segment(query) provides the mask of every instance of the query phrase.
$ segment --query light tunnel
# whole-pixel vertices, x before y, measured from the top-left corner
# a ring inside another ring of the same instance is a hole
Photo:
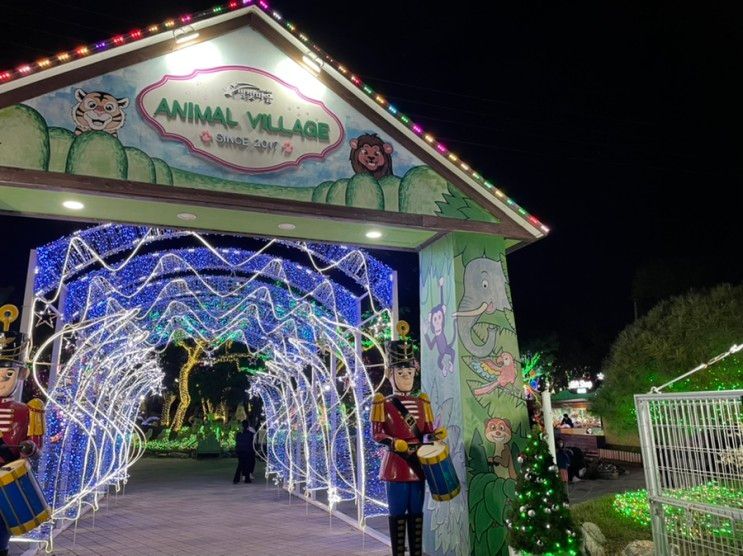
[[[368,417],[371,399],[380,386],[381,373],[370,373],[368,360],[384,363],[383,338],[391,336],[394,322],[395,271],[367,253],[352,247],[277,240],[248,240],[258,248],[247,250],[245,238],[143,227],[107,224],[81,231],[37,249],[33,255],[33,380],[47,399],[45,446],[37,464],[37,477],[52,510],[53,521],[29,533],[29,538],[51,540],[53,527],[78,518],[86,507],[97,507],[103,495],[126,484],[129,468],[144,452],[145,437],[135,423],[142,398],[160,393],[164,376],[157,357],[172,342],[201,342],[207,355],[229,342],[239,342],[266,361],[266,371],[251,378],[250,393],[262,399],[267,437],[267,475],[292,492],[318,499],[332,511],[340,502],[355,502],[357,522],[386,513],[385,491],[377,477],[378,465]]]

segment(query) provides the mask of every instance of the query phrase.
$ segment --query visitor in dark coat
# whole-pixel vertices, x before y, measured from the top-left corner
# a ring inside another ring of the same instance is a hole
[[[556,449],[556,461],[562,481],[566,483],[568,482],[568,468],[570,467],[571,457],[570,452],[566,449],[565,444],[563,439],[558,439]]]
[[[585,472],[585,458],[582,450],[577,447],[569,447],[568,450],[570,454],[570,463],[568,468],[569,482],[577,482],[581,481],[581,478]]]
[[[236,444],[235,451],[238,458],[238,462],[233,481],[234,484],[239,483],[241,476],[244,476],[245,483],[252,483],[251,476],[253,472],[255,464],[255,454],[253,442],[255,431],[248,420],[242,421],[243,431],[236,435]]]
[[[561,427],[565,427],[574,428],[574,424],[572,420],[568,414],[564,412],[563,417],[563,418],[560,424]]]

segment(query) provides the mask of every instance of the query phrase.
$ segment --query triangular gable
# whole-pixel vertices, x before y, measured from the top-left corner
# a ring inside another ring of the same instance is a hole
[[[308,117],[281,121],[269,111],[250,110],[246,127],[298,139],[300,148],[314,140],[325,141],[312,152],[296,152],[289,142],[259,142],[258,149],[281,149],[283,157],[266,164],[240,160],[227,150],[214,149],[211,133],[200,137],[171,124],[196,108],[203,124],[207,107],[209,116],[228,131],[236,116],[207,97],[188,106],[184,96],[178,103],[178,86],[189,79],[160,77],[127,97],[124,104],[137,103],[138,114],[165,140],[179,142],[201,159],[210,158],[221,172],[192,172],[187,177],[182,169],[129,141],[119,154],[128,171],[120,175],[102,174],[99,167],[74,169],[83,152],[83,167],[91,160],[85,155],[103,147],[94,145],[86,150],[76,144],[77,158],[71,162],[59,153],[87,129],[71,129],[44,116],[50,136],[50,151],[45,167],[7,161],[7,156],[0,164],[90,175],[134,181],[212,188],[221,180],[223,187],[242,188],[254,180],[257,188],[243,192],[307,202],[347,205],[368,218],[364,209],[382,209],[464,221],[493,223],[488,231],[527,243],[548,233],[547,228],[387,101],[262,2],[259,7],[246,0],[169,21],[85,47],[8,72],[0,72],[0,107],[25,102],[43,113],[48,103],[38,101],[55,92],[67,91],[76,83],[95,82],[100,76],[125,71],[139,61],[172,55],[174,36],[197,32],[202,45],[247,26],[285,54],[305,66],[315,66],[316,78],[326,86],[332,97],[331,108],[310,98],[300,107]],[[322,160],[333,151],[337,167],[340,144],[348,145],[364,128],[382,137],[379,150],[393,149],[406,175],[377,177],[351,172],[351,167],[313,185],[311,194],[297,187],[296,173],[286,176],[286,187],[275,177],[276,190],[268,193],[259,191],[261,184],[253,175],[295,167],[304,160]],[[249,105],[270,89],[273,95],[287,85],[285,101],[291,102],[291,85],[273,75],[261,76],[261,68],[235,64],[229,59],[227,63],[189,77],[200,86],[213,76],[225,79],[218,85],[261,82],[270,86],[235,93],[252,95]],[[363,123],[349,126],[334,115],[333,108],[344,105],[357,110]],[[243,141],[240,134],[223,133],[223,139],[234,141]],[[78,101],[89,91],[74,89]],[[247,172],[235,179],[228,171]],[[96,141],[114,144],[97,134]],[[483,229],[462,224],[461,229]],[[405,219],[395,220],[404,227]]]

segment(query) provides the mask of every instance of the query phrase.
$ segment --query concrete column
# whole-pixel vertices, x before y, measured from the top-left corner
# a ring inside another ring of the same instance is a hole
[[[424,551],[431,555],[508,555],[504,510],[509,498],[514,498],[517,457],[529,432],[514,318],[508,279],[503,238],[471,233],[450,233],[420,252],[420,293],[422,390],[430,396],[435,416],[449,429],[448,442],[453,463],[462,484],[462,493],[449,502],[435,502],[427,496],[424,542]]]

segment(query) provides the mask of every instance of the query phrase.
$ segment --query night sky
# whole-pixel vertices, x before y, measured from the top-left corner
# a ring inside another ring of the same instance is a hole
[[[420,1],[360,3],[332,1],[300,2],[285,0],[271,4],[322,47],[354,71],[554,230],[547,238],[513,254],[509,260],[514,305],[522,343],[556,332],[563,352],[573,360],[597,365],[617,333],[633,319],[633,279],[639,274],[642,294],[637,305],[641,314],[659,297],[719,282],[743,280],[740,243],[743,169],[741,126],[740,54],[743,50],[743,21],[731,2],[697,4],[688,8],[651,2],[607,6],[595,1],[504,2],[451,3],[446,11]],[[198,0],[144,2],[40,1],[3,1],[3,33],[0,37],[0,70],[215,4]],[[17,287],[10,299],[20,302],[28,250],[75,229],[71,224],[2,217],[6,236],[2,249],[4,272],[0,284]],[[405,271],[403,301],[417,294],[417,274],[410,270],[414,255],[386,255],[385,259]]]

